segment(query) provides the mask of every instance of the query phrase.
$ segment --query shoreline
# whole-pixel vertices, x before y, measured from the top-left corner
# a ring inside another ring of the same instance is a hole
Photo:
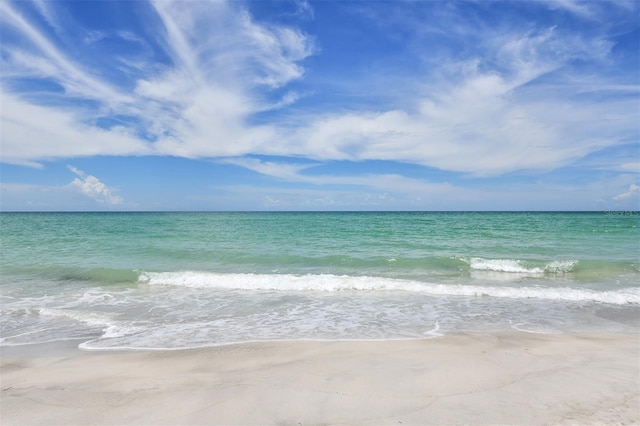
[[[0,417],[2,425],[45,424],[370,424],[640,424],[640,340],[638,334],[590,334],[464,333],[426,339],[367,341],[287,341],[242,343],[193,349],[90,351],[71,348],[73,341],[30,348],[2,347]]]

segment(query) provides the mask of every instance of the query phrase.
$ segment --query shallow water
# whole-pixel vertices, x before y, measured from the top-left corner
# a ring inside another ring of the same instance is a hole
[[[243,341],[294,339],[389,339],[435,337],[455,331],[517,331],[542,333],[589,332],[638,332],[640,311],[640,216],[602,213],[365,213],[1,213],[0,218],[2,240],[0,263],[2,346],[81,338],[84,349],[200,347]]]

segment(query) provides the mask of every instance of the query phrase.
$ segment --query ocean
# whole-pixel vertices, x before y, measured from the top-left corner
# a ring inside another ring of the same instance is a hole
[[[195,348],[253,341],[296,340],[378,340],[436,338],[453,333],[515,332],[520,333],[638,333],[640,329],[640,215],[636,212],[262,212],[172,212],[164,213],[0,213],[0,345],[10,346],[69,340],[77,341],[81,349],[92,350]]]

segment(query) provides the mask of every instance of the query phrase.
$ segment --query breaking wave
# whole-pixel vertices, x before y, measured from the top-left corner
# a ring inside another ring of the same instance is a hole
[[[563,287],[513,286],[493,286],[432,283],[381,277],[320,274],[295,275],[291,274],[256,274],[234,273],[225,274],[195,271],[180,271],[176,272],[145,272],[140,274],[139,282],[150,285],[179,286],[194,288],[257,291],[276,291],[287,292],[302,291],[325,292],[350,291],[405,291],[437,296],[465,296],[519,299],[533,298],[548,300],[598,302],[621,305],[628,304],[640,304],[640,288],[629,288],[606,291]],[[505,264],[505,268],[509,268],[509,264]]]

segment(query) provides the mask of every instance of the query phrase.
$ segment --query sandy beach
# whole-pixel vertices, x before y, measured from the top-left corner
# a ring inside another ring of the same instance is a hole
[[[86,352],[40,347],[3,348],[1,417],[2,425],[105,424],[147,425],[220,424],[344,425],[363,424],[640,424],[640,365],[638,336],[631,334],[599,335],[548,335],[519,333],[515,334],[463,334],[425,340],[366,342],[289,342],[253,343],[192,350],[128,352]]]

